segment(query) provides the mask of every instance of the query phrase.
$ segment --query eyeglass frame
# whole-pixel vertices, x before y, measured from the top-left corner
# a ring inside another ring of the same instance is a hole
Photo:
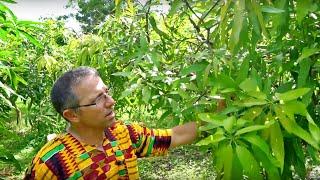
[[[64,109],[76,109],[82,107],[87,107],[91,106],[96,105],[96,107],[98,107],[98,103],[97,102],[100,98],[105,97],[105,101],[104,99],[105,102],[107,98],[107,96],[112,96],[108,93],[110,93],[110,90],[107,90],[107,92],[105,92],[96,98],[94,103],[87,104],[83,105],[74,106],[66,108]]]

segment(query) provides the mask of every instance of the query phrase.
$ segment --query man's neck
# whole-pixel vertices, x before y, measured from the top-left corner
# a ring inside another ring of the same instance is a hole
[[[69,133],[77,139],[82,142],[87,144],[99,146],[102,146],[103,141],[104,137],[104,129],[93,128],[85,127],[81,127],[70,125],[71,126],[67,127],[67,132]]]

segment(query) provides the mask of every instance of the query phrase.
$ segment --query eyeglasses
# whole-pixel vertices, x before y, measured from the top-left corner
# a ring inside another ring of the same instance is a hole
[[[95,101],[94,103],[87,104],[83,105],[73,106],[74,107],[69,107],[70,109],[74,109],[82,107],[87,107],[95,105],[98,107],[103,107],[108,97],[109,96],[110,96],[109,94],[105,92],[106,93],[101,94]],[[67,107],[66,109],[68,109]]]

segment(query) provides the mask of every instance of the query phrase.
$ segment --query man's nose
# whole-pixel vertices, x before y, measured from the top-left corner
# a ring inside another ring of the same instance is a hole
[[[109,108],[113,106],[114,104],[115,106],[116,101],[109,95],[107,95],[106,102],[105,103],[105,107]]]

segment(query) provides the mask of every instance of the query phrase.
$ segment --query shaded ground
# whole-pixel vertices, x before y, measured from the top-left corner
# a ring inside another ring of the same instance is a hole
[[[211,153],[207,152],[200,152],[198,147],[192,146],[186,146],[184,147],[177,148],[169,152],[168,156],[151,158],[139,159],[139,170],[141,179],[145,180],[150,179],[155,180],[159,179],[163,180],[178,179],[215,179],[215,173],[214,168],[212,164],[212,157]]]

